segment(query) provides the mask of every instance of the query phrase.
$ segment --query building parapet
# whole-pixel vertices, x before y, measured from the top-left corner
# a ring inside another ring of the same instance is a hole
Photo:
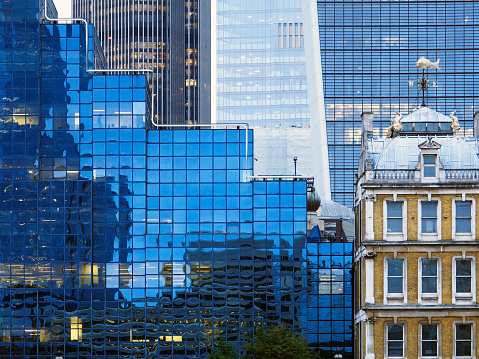
[[[374,181],[374,183],[383,184],[392,180],[399,183],[403,182],[408,183],[415,182],[420,183],[424,182],[419,169],[379,169],[377,170],[369,170],[365,171],[363,176],[365,182]],[[444,181],[463,182],[472,182],[476,183],[479,179],[479,169],[440,169],[437,183],[443,183]],[[429,186],[432,183],[427,182]]]

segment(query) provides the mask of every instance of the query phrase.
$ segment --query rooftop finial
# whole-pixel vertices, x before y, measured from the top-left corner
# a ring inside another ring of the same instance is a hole
[[[422,78],[418,80],[418,86],[423,92],[423,97],[422,106],[424,107],[426,106],[425,99],[425,91],[428,89],[429,85],[429,80],[425,78],[425,69],[428,68],[435,68],[440,71],[439,65],[440,59],[439,59],[435,62],[434,63],[422,56],[423,57],[420,57],[416,63],[416,66],[423,69],[423,76]]]

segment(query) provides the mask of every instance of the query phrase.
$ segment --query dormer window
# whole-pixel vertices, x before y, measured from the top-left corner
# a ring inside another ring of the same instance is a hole
[[[436,167],[437,167],[436,163],[437,155],[433,154],[427,154],[423,155],[423,173],[424,177],[436,177]]]

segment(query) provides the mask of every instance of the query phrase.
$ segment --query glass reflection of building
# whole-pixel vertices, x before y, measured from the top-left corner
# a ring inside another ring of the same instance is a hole
[[[217,7],[217,122],[222,123],[235,122],[247,123],[251,126],[264,127],[288,127],[293,126],[309,127],[309,111],[307,97],[307,88],[304,45],[304,35],[301,6],[300,2],[292,0],[278,2],[273,0],[216,0]]]
[[[86,63],[91,69],[102,54],[93,52],[95,39],[91,28],[87,55],[85,26],[80,24],[55,24],[40,20],[38,0],[12,1],[0,0],[0,88],[2,105],[0,115],[0,358],[50,358],[60,354],[65,358],[130,358],[136,354],[151,358],[192,358],[205,356],[213,340],[223,337],[236,346],[254,333],[255,327],[282,324],[305,335],[307,330],[306,181],[251,181],[246,177],[252,174],[252,132],[240,128],[157,130],[148,129],[150,96],[144,75],[87,75]],[[52,2],[48,0],[51,18],[56,16]]]
[[[87,19],[95,26],[95,31],[104,50],[108,69],[150,69],[154,72],[151,86],[154,103],[154,115],[158,123],[190,124],[195,123],[210,123],[211,119],[211,90],[210,86],[211,76],[210,64],[211,60],[211,5],[210,0],[191,0],[187,1],[167,0],[160,1],[132,0],[127,2],[119,0],[72,0],[72,16]]]
[[[427,105],[440,112],[448,113],[455,110],[461,124],[462,134],[471,135],[474,112],[478,110],[478,84],[479,63],[473,60],[479,57],[479,6],[473,1],[366,1],[317,0],[326,112],[331,178],[332,200],[353,207],[354,175],[360,153],[361,113],[371,111],[382,120],[379,131],[384,135],[395,112],[409,113],[421,104],[421,95],[417,86],[417,79],[421,76],[414,64],[422,55],[433,61],[440,59],[440,71],[429,70],[430,85],[427,96]]]
[[[308,274],[308,339],[311,348],[318,349],[323,359],[333,359],[338,353],[345,359],[353,359],[353,301],[352,272],[354,232],[354,215],[350,209],[330,201],[322,201],[319,219],[319,224],[310,231],[307,238]]]

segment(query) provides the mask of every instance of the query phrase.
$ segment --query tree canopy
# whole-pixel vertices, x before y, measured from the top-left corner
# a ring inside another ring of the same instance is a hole
[[[220,339],[220,341],[218,342],[208,358],[209,359],[238,359],[238,357],[233,347],[229,344],[224,341],[224,339]]]
[[[279,326],[266,331],[260,330],[256,335],[255,341],[249,341],[244,347],[244,349],[248,355],[256,359],[318,359],[320,358],[318,353],[309,350],[307,341],[302,336],[287,329],[283,326]]]

